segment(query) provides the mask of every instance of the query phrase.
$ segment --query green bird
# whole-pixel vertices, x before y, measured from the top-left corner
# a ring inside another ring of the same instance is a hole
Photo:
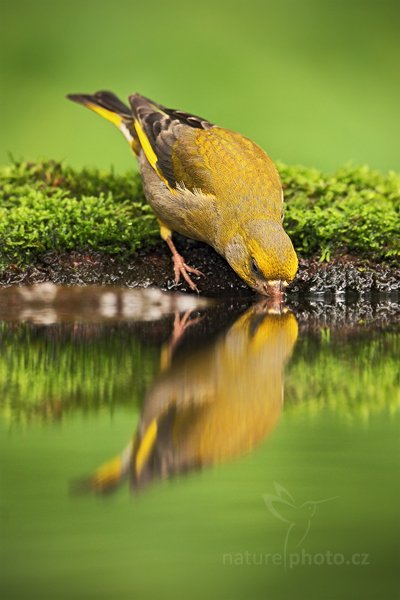
[[[244,136],[213,124],[203,118],[178,110],[167,108],[138,94],[129,96],[130,107],[126,106],[112,92],[102,91],[93,95],[73,94],[67,98],[86,106],[113,123],[124,135],[138,159],[145,195],[159,221],[161,237],[166,241],[172,253],[176,284],[182,276],[193,290],[197,288],[190,275],[202,275],[199,270],[189,266],[177,250],[172,239],[173,232],[207,243],[223,256],[240,277],[252,288],[261,294],[282,297],[283,288],[295,277],[298,265],[297,257],[291,241],[283,229],[283,191],[278,172],[273,162],[259,146]]]

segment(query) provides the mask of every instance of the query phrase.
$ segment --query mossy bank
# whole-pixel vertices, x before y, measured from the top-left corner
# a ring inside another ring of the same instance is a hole
[[[171,261],[168,250],[159,239],[156,219],[144,198],[139,176],[131,172],[122,175],[90,169],[76,170],[53,160],[34,163],[14,163],[0,169],[0,284],[29,283],[48,280],[65,283],[100,283],[134,285],[157,285],[163,288],[173,288]],[[365,167],[345,167],[330,175],[325,175],[318,170],[278,164],[285,193],[285,226],[300,257],[299,275],[291,287],[293,292],[396,292],[400,285],[398,261],[400,254],[400,175],[392,172],[385,175]],[[235,289],[247,294],[247,289],[226,263],[207,246],[181,239],[177,243],[186,250],[192,264],[200,268],[207,276],[198,283],[201,290],[210,294]]]

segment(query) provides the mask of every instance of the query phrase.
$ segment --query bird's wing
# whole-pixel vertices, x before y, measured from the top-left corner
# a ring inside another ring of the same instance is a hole
[[[275,212],[280,213],[282,201],[280,180],[274,163],[260,147],[250,140],[239,134],[212,124],[203,118],[177,110],[167,108],[137,94],[130,97],[136,132],[143,150],[149,163],[171,190],[183,185],[191,191],[199,191],[206,195],[218,198],[222,203],[225,199],[229,204],[234,200],[242,203],[250,199],[254,207],[259,199],[262,211],[266,211],[265,198],[270,205],[274,204]]]
[[[178,110],[167,108],[137,93],[129,97],[135,121],[134,124],[141,146],[148,161],[168,187],[172,189],[183,183],[190,189],[200,188],[201,178],[197,177],[193,167],[190,173],[186,173],[183,179],[176,163],[177,148],[181,147],[181,153],[183,148],[194,144],[196,130],[207,130],[213,127],[211,123],[201,117]],[[191,152],[195,152],[194,147]]]

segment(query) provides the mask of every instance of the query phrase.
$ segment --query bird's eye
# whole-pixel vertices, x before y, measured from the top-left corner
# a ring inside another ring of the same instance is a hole
[[[260,271],[257,263],[255,259],[253,257],[251,260],[251,265],[252,269],[255,274],[259,274]]]

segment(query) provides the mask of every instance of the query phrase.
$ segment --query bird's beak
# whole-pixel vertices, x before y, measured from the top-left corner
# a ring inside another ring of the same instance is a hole
[[[274,280],[261,283],[259,285],[256,289],[257,289],[258,293],[264,296],[266,304],[268,308],[268,313],[282,314],[283,310],[284,300],[284,288],[286,287],[287,283],[280,280]]]
[[[278,302],[283,301],[284,295],[284,288],[286,283],[281,280],[275,280],[271,281],[267,281],[266,283],[261,284],[259,291],[263,294]]]

